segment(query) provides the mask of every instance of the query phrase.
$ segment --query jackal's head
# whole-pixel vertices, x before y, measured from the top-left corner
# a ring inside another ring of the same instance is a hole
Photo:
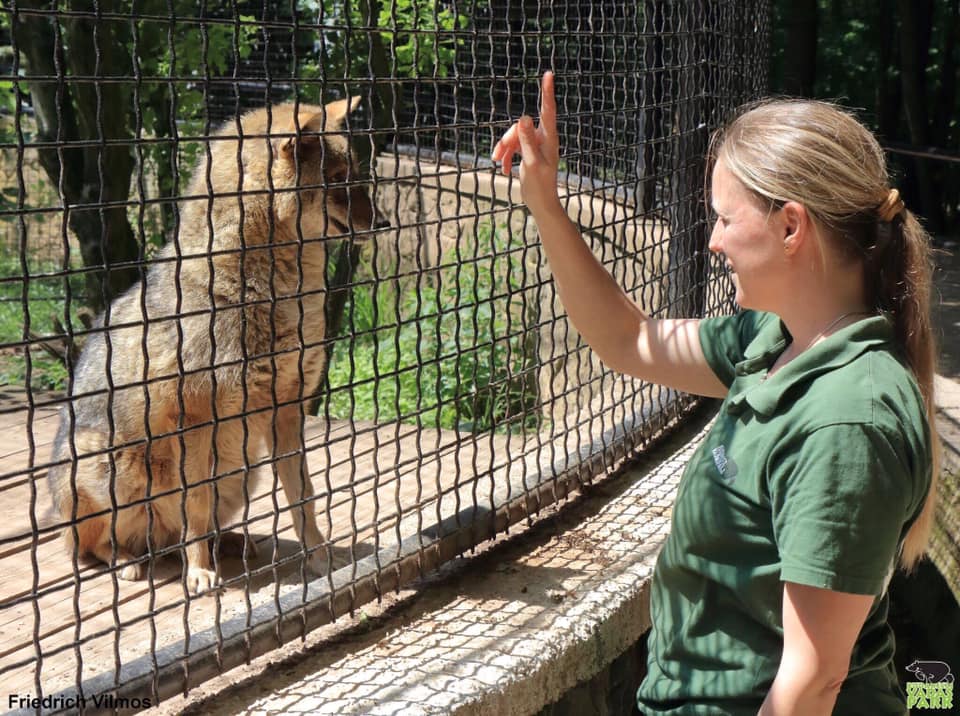
[[[215,178],[215,192],[235,192],[241,196],[245,215],[244,233],[248,234],[259,217],[273,224],[276,232],[306,240],[320,238],[366,238],[374,223],[374,211],[368,192],[368,186],[358,164],[357,154],[345,129],[347,115],[358,108],[360,97],[331,102],[324,106],[286,103],[252,111],[242,116],[239,134],[235,122],[230,122],[220,131],[224,139],[211,157],[211,173]],[[259,243],[267,237],[247,236],[247,243]]]

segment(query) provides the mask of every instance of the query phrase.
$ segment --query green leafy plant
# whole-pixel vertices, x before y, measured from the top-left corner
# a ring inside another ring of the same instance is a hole
[[[18,257],[5,257],[0,260],[0,345],[6,346],[0,352],[0,385],[27,385],[28,362],[25,345],[30,344],[29,368],[31,389],[65,390],[68,377],[66,366],[62,362],[40,350],[36,340],[50,338],[54,340],[59,331],[56,322],[64,322],[65,298],[68,286],[72,296],[70,324],[79,331],[83,326],[76,312],[82,307],[83,279],[76,273],[64,274],[61,266],[48,260],[28,262],[26,279]]]
[[[443,3],[412,0],[396,0],[380,9],[379,26],[383,37],[395,53],[398,73],[405,76],[431,76],[434,72],[441,77],[447,77],[454,63],[456,47],[463,41],[453,36],[452,31],[466,28],[466,17],[459,15]]]
[[[481,228],[473,246],[466,241],[455,264],[441,267],[431,282],[423,274],[408,286],[380,282],[356,286],[348,303],[344,333],[333,350],[329,375],[329,412],[332,417],[379,421],[402,420],[423,426],[474,431],[536,429],[540,423],[536,344],[538,311],[523,290],[523,246],[511,246],[505,230],[494,230],[488,225]]]
[[[468,27],[468,17],[457,12],[452,4],[419,0],[392,0],[388,2],[373,0],[300,0],[297,13],[305,24],[318,24],[319,32],[310,31],[315,51],[303,54],[297,76],[306,79],[322,79],[333,84],[350,82],[352,78],[367,77],[371,72],[399,77],[448,77],[453,70],[457,48],[464,42],[456,33]],[[321,102],[322,84],[304,83],[300,89],[303,100]]]

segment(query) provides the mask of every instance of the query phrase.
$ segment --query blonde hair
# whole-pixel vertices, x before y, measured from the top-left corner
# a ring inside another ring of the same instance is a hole
[[[900,554],[900,566],[909,571],[924,557],[933,525],[940,463],[940,453],[935,421],[934,382],[936,363],[936,349],[930,318],[930,303],[932,266],[929,234],[891,192],[884,153],[873,134],[847,111],[822,101],[775,99],[747,106],[725,127],[712,136],[709,157],[710,170],[718,160],[753,194],[774,208],[790,200],[803,204],[825,238],[844,256],[864,262],[868,305],[893,317],[896,340],[918,384],[924,401],[930,437],[932,465],[931,485],[920,514],[909,529]]]

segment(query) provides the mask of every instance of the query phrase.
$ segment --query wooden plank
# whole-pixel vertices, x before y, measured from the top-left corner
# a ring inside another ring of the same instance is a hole
[[[0,548],[0,569],[6,575],[0,586],[0,672],[12,692],[33,692],[38,673],[44,693],[51,693],[111,669],[148,651],[184,640],[190,634],[208,629],[226,614],[246,614],[248,601],[255,605],[272,594],[278,583],[297,582],[301,568],[298,560],[272,569],[275,544],[272,532],[277,524],[276,556],[294,558],[298,550],[287,513],[274,517],[270,469],[249,504],[249,530],[261,553],[247,564],[255,576],[244,575],[240,559],[225,559],[221,567],[224,578],[236,580],[219,596],[186,600],[180,583],[180,561],[172,556],[155,562],[152,582],[118,582],[100,565],[81,562],[75,568],[58,537],[52,534],[33,537],[30,514],[40,521],[49,499],[40,468],[18,480],[2,480],[3,476],[28,470],[29,451],[11,449],[0,462],[0,513],[8,517],[0,533],[6,541]],[[406,536],[396,532],[402,519],[431,525],[444,510],[436,499],[468,501],[473,485],[462,475],[490,474],[499,461],[494,455],[508,443],[505,437],[474,439],[470,436],[406,425],[330,424],[310,417],[305,434],[307,458],[318,499],[321,531],[328,529],[335,569]],[[0,433],[0,454],[11,436],[30,429],[37,447],[34,464],[46,463],[57,419],[52,415]],[[287,504],[280,489],[276,498],[282,513]],[[36,487],[36,501],[31,505],[31,481]]]

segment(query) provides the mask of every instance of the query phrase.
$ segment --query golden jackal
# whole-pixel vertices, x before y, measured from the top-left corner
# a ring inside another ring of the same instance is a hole
[[[159,253],[143,280],[111,303],[101,330],[91,335],[76,366],[71,399],[63,410],[48,478],[55,508],[62,520],[78,522],[63,529],[69,548],[119,568],[121,579],[142,579],[149,526],[153,551],[185,542],[187,588],[195,594],[218,585],[208,543],[216,526],[226,526],[243,505],[248,467],[274,459],[297,535],[309,553],[308,564],[317,573],[327,564],[324,543],[316,524],[312,487],[304,458],[300,403],[318,386],[325,359],[325,239],[372,228],[373,210],[365,187],[346,183],[358,177],[357,158],[342,128],[347,113],[356,108],[359,97],[319,106],[299,105],[284,104],[251,112],[219,130],[196,167],[182,206],[178,234]]]

